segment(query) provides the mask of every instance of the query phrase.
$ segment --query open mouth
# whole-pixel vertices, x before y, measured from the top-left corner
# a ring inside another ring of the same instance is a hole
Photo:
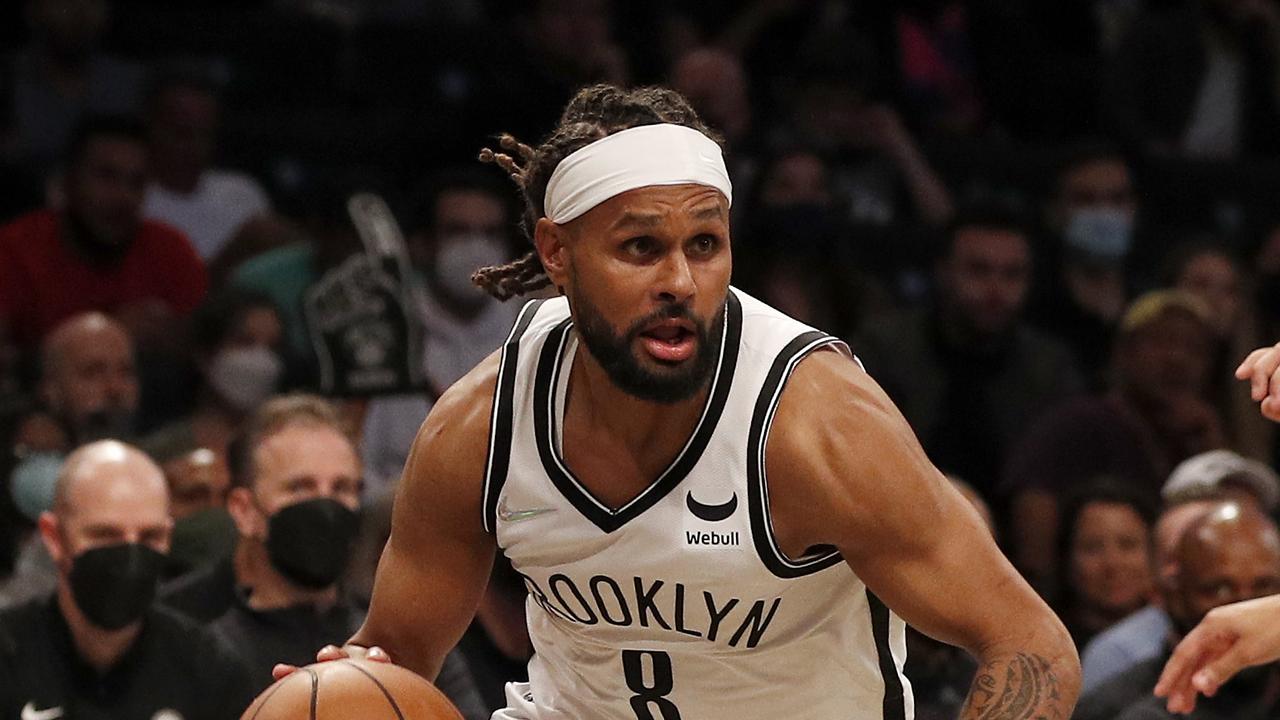
[[[654,359],[668,363],[678,363],[689,359],[693,354],[695,348],[697,335],[690,321],[682,319],[667,319],[654,324],[641,333],[640,337],[646,350]]]

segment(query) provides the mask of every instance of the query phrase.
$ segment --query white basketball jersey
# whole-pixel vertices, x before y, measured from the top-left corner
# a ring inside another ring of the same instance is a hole
[[[484,503],[486,527],[526,582],[528,627],[536,653],[529,665],[530,682],[508,687],[508,708],[495,714],[495,720],[802,720],[905,720],[914,716],[910,685],[901,671],[905,656],[904,623],[866,588],[833,547],[817,548],[798,560],[783,556],[772,533],[764,457],[770,426],[787,378],[802,357],[825,346],[849,354],[842,341],[807,327],[737,290],[729,291],[716,369],[700,421],[677,458],[647,489],[622,507],[612,508],[596,500],[568,468],[558,445],[569,373],[578,344],[565,298],[526,304],[503,350],[493,413]]]

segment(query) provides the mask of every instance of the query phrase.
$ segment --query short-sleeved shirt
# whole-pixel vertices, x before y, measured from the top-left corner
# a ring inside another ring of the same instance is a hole
[[[123,257],[109,264],[93,265],[71,249],[61,235],[64,219],[50,209],[31,212],[0,228],[0,319],[7,319],[13,340],[22,346],[32,346],[59,323],[78,314],[95,310],[110,313],[134,301],[159,300],[180,316],[196,308],[206,295],[208,283],[205,267],[184,235],[178,230],[154,221],[143,221]]]
[[[136,641],[110,670],[102,675],[79,658],[68,627],[54,599],[48,598],[0,612],[0,720],[26,720],[35,717],[93,720],[235,720],[254,698],[244,665],[224,643],[207,630],[166,609],[156,607],[148,611]]]
[[[214,258],[245,222],[270,211],[270,202],[265,192],[255,180],[244,174],[222,170],[209,170],[202,174],[193,192],[182,195],[153,182],[148,188],[144,204],[144,216],[167,223],[185,232],[199,255],[204,259]]]

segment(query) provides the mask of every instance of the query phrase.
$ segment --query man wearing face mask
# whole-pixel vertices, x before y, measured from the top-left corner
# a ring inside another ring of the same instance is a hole
[[[133,340],[124,327],[104,314],[85,313],[62,322],[44,341],[41,356],[41,375],[38,387],[40,406],[20,420],[10,448],[16,461],[6,480],[5,491],[9,492],[16,508],[33,526],[40,514],[50,508],[54,494],[55,483],[64,455],[73,447],[106,438],[128,441],[133,438],[139,399],[139,385],[134,362]],[[26,540],[17,558],[12,577],[0,584],[0,604],[34,598],[52,589],[57,576],[42,543],[33,536]]]
[[[162,718],[169,720],[223,720],[236,716],[252,697],[244,665],[214,634],[153,603],[159,573],[168,550],[171,529],[167,491],[159,468],[136,448],[114,441],[99,441],[82,447],[69,457],[60,474],[53,509],[40,517],[40,534],[58,569],[58,586],[53,596],[0,613],[0,719],[13,720],[72,718],[79,720]]]
[[[1091,146],[1078,149],[1059,169],[1054,193],[1045,214],[1047,237],[1044,243],[1048,256],[1042,266],[1045,275],[1039,279],[1040,294],[1031,303],[1031,320],[1045,330],[1061,337],[1071,348],[1087,381],[1096,390],[1103,386],[1112,337],[1128,299],[1125,264],[1133,244],[1133,229],[1138,210],[1130,169],[1123,156],[1106,146]]]
[[[1280,590],[1280,537],[1274,521],[1250,504],[1225,503],[1217,505],[1192,521],[1177,544],[1174,559],[1177,570],[1162,585],[1163,600],[1173,626],[1164,649],[1157,657],[1141,662],[1083,696],[1074,716],[1078,720],[1154,720],[1176,717],[1165,710],[1163,700],[1150,696],[1174,642],[1193,628],[1212,608],[1272,594]],[[1189,717],[1195,720],[1250,720],[1274,717],[1280,706],[1280,675],[1275,664],[1249,669],[1225,684],[1213,698],[1202,699]]]
[[[502,263],[512,256],[508,235],[513,222],[506,189],[472,167],[442,171],[424,184],[405,239],[416,274],[413,296],[425,331],[422,362],[428,384],[426,393],[377,399],[370,403],[363,430],[366,477],[370,482],[369,495],[376,494],[399,477],[415,432],[437,397],[475,364],[503,343],[519,308],[496,302],[471,284],[470,277],[475,268]]]
[[[279,662],[307,664],[318,646],[340,643],[363,622],[363,612],[347,601],[337,583],[347,565],[359,522],[361,480],[359,458],[334,408],[321,398],[295,394],[268,401],[252,417],[230,451],[233,486],[227,504],[240,536],[232,578],[238,586],[229,609],[211,625],[248,660],[253,685],[257,691],[271,684],[271,669]],[[472,708],[476,717],[486,717],[464,664],[457,664],[438,685],[459,708]]]

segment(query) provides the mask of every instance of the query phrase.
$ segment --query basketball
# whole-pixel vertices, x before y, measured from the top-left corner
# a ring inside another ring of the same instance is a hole
[[[462,716],[445,696],[428,681],[407,669],[392,664],[364,660],[344,659],[304,666],[266,689],[241,716],[242,720],[462,720]]]

